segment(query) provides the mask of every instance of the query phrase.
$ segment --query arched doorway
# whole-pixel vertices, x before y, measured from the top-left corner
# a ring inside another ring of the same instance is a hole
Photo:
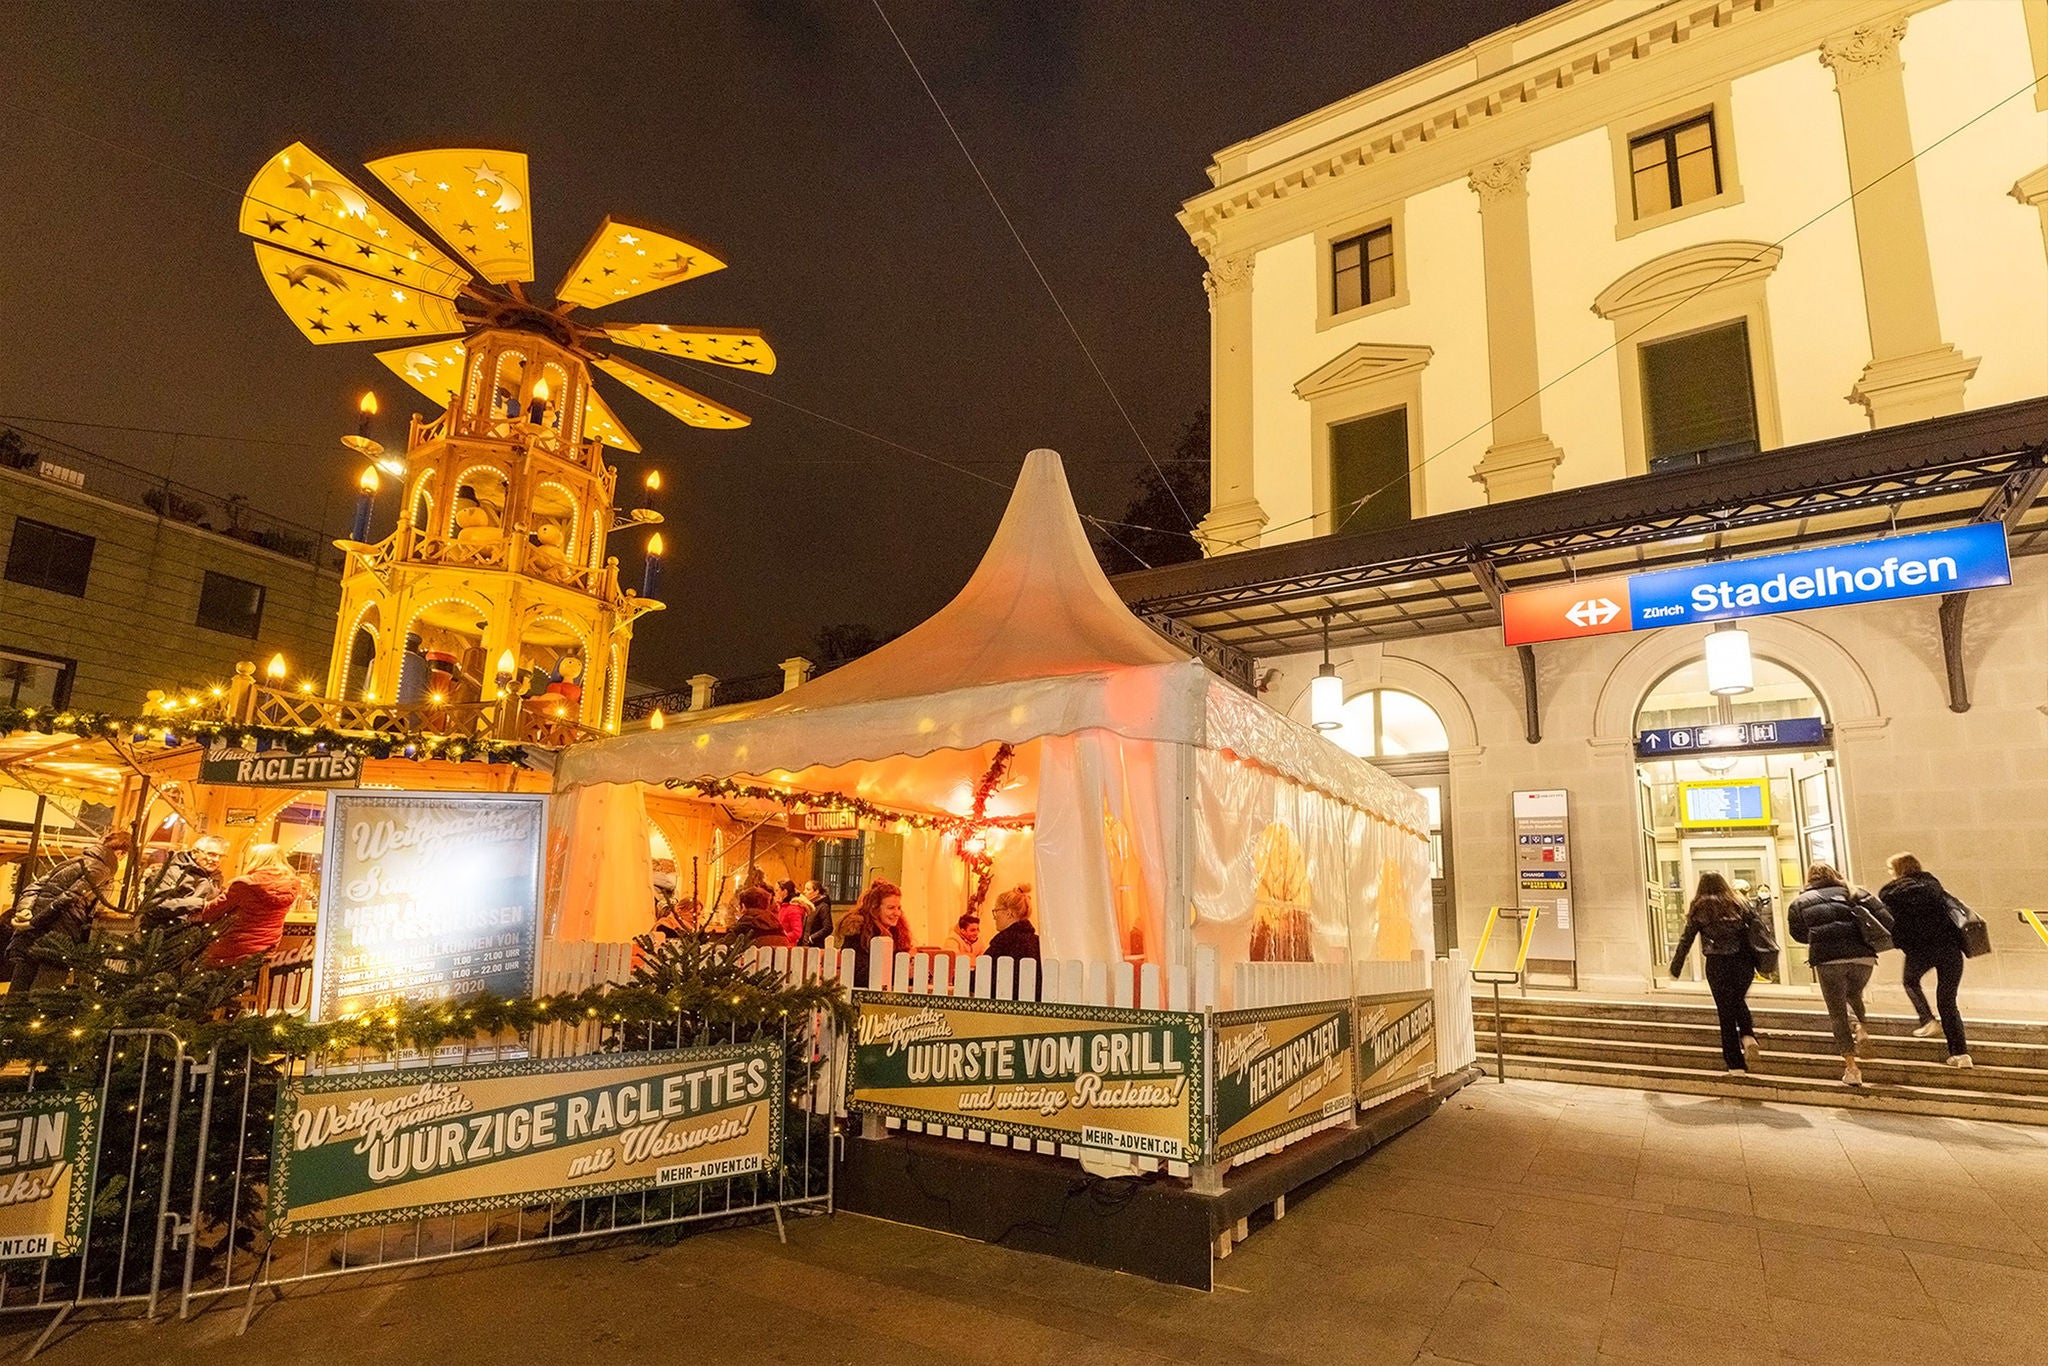
[[[1345,702],[1340,727],[1326,733],[1335,743],[1412,786],[1427,802],[1436,951],[1441,954],[1456,946],[1456,918],[1451,850],[1447,821],[1450,740],[1446,726],[1434,707],[1414,694],[1394,688],[1377,688],[1353,694]]]
[[[1826,704],[1808,678],[1778,661],[1760,656],[1753,660],[1753,687],[1740,695],[1718,696],[1709,689],[1704,660],[1697,657],[1665,673],[1645,694],[1638,708],[1636,777],[1654,981],[1664,982],[1697,879],[1707,872],[1719,872],[1769,916],[1785,948],[1774,983],[1811,989],[1813,976],[1785,930],[1785,909],[1811,862],[1828,862],[1852,877],[1842,825],[1841,783]],[[1694,954],[1683,970],[1687,984],[1700,980],[1700,958]]]

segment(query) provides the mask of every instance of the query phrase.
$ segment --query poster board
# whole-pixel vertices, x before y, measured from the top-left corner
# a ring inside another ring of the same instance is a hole
[[[1513,792],[1512,806],[1519,903],[1536,911],[1525,968],[1531,975],[1542,974],[1576,985],[1577,978],[1573,862],[1569,817],[1569,792],[1558,789]]]
[[[278,1236],[365,1227],[401,1220],[647,1191],[767,1171],[778,1165],[786,1099],[780,1042],[669,1051],[591,1055],[578,1058],[306,1076],[279,1095],[269,1194],[270,1227]]]
[[[849,1110],[1168,1160],[1200,1161],[1204,1120],[1204,1015],[1193,1013],[854,991],[858,1020],[849,1063]]]
[[[0,1097],[0,1263],[67,1256],[78,1253],[90,1212],[100,1135],[98,1101],[92,1093],[50,1091]]]
[[[1356,1097],[1360,1106],[1371,1106],[1418,1085],[1435,1081],[1437,1056],[1433,992],[1419,991],[1357,997],[1353,999],[1353,1035],[1357,1042]]]
[[[1216,1158],[1229,1158],[1339,1114],[1348,1115],[1355,1103],[1354,1060],[1351,1001],[1347,999],[1223,1012],[1213,1015]]]
[[[545,795],[356,790],[330,792],[327,798],[322,907],[318,922],[311,1019],[331,1021],[397,1001],[443,1000],[483,991],[509,996],[528,995],[535,989],[540,937],[548,799]]]

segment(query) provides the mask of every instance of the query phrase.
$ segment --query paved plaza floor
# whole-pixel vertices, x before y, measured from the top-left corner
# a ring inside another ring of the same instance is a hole
[[[1527,1082],[1473,1084],[1430,1120],[1296,1201],[1218,1266],[1219,1290],[1207,1295],[853,1216],[793,1222],[787,1247],[760,1228],[702,1234],[668,1247],[625,1245],[298,1292],[264,1310],[244,1339],[226,1306],[169,1327],[107,1322],[70,1330],[39,1359],[58,1365],[184,1361],[226,1366],[291,1363],[825,1363],[1468,1363],[1472,1366],[1742,1366],[1773,1362],[2036,1366],[2048,1361],[2048,1129]],[[40,1326],[0,1326],[0,1357],[17,1357]]]

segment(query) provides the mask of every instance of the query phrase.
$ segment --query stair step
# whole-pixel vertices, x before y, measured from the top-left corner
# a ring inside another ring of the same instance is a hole
[[[1747,1076],[1709,1074],[1682,1068],[1647,1067],[1587,1061],[1510,1058],[1508,1080],[1540,1080],[1763,1101],[1773,1101],[2048,1125],[2048,1096],[1966,1091],[1943,1088],[1879,1084],[1849,1087],[1839,1081],[1770,1074]],[[1479,1061],[1489,1077],[1493,1076],[1493,1059],[1483,1053]]]
[[[1579,1017],[1503,1010],[1501,1023],[1508,1034],[1519,1037],[1597,1040],[1661,1047],[1675,1045],[1710,1048],[1719,1051],[1719,1028],[1712,1015],[1682,1023],[1602,1017]],[[1837,1057],[1833,1032],[1825,1015],[1799,1021],[1799,1028],[1767,1027],[1759,1020],[1760,1039],[1767,1051],[1824,1058]],[[2048,1081],[2048,1037],[2024,1044],[1995,1042],[1973,1034],[1970,1041],[1973,1058],[1979,1065],[2044,1069],[2044,1081]],[[1888,1034],[1872,1030],[1872,1046],[1877,1057],[1906,1062],[1941,1064],[1947,1048],[1940,1035],[1924,1039],[1905,1034]],[[1481,1040],[1492,1038],[1494,1023],[1491,1012],[1475,1013],[1475,1028]]]
[[[1501,1012],[1557,1018],[1619,1020],[1640,1023],[1690,1024],[1715,1021],[1711,1000],[1625,1001],[1573,997],[1519,996],[1502,993]],[[1827,1014],[1817,1003],[1810,1008],[1751,997],[1751,1009],[1760,1029],[1827,1031]],[[2023,1045],[2048,1043],[2048,1024],[2037,1022],[1981,1020],[1965,1015],[1973,1049],[1978,1041]],[[1867,1026],[1875,1036],[1909,1038],[1918,1021],[1909,1016],[1871,1016]],[[1483,989],[1474,991],[1474,1018],[1490,1026],[1493,999]]]
[[[1627,1067],[1676,1069],[1706,1074],[1724,1074],[1725,1068],[1718,1042],[1699,1044],[1668,1042],[1649,1044],[1610,1039],[1507,1033],[1501,1041],[1509,1057],[1579,1062],[1597,1062]],[[1864,1075],[1873,1082],[1949,1090],[2035,1096],[2048,1100],[2048,1069],[1996,1065],[1972,1055],[1979,1065],[1967,1070],[1951,1069],[1941,1062],[1898,1059],[1880,1054],[1861,1059]],[[1766,1046],[1759,1070],[1764,1075],[1812,1078],[1821,1081],[1839,1080],[1842,1063],[1837,1055],[1788,1053]],[[1481,1057],[1488,1055],[1494,1041],[1489,1031],[1478,1038]]]

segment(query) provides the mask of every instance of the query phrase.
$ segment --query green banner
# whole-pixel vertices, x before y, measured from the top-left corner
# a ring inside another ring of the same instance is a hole
[[[1228,1158],[1353,1109],[1354,1096],[1351,1001],[1346,999],[1216,1013],[1214,1071],[1217,1158]]]
[[[99,1102],[91,1092],[52,1092],[0,1097],[0,1262],[67,1256],[78,1252],[90,1209],[99,1141]]]
[[[201,757],[197,781],[203,784],[303,789],[353,788],[361,784],[362,756],[344,751],[331,751],[295,754],[281,748],[260,752],[227,747],[208,748]]]
[[[858,991],[853,994],[860,1016],[850,1062],[850,1109],[906,1119],[1172,1160],[1199,1161],[1202,1142],[1204,1017],[1200,1014]]]
[[[1358,1060],[1356,1065],[1358,1102],[1362,1105],[1434,1079],[1436,1067],[1436,1039],[1433,992],[1419,991],[1354,998],[1352,1005]]]
[[[763,1043],[674,1051],[610,1054],[552,1060],[336,1074],[299,1079],[281,1094],[275,1130],[269,1206],[271,1232],[281,1235],[368,1226],[416,1216],[451,1214],[644,1191],[766,1171],[777,1165],[786,1097],[780,1044]]]

